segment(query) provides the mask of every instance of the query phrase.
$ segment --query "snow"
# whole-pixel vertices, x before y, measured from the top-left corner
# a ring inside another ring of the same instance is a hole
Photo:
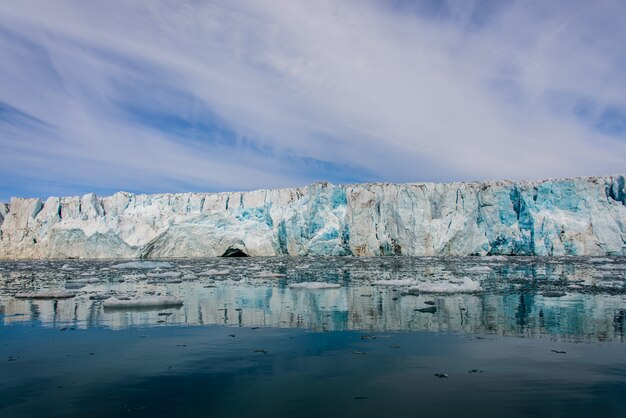
[[[463,278],[462,282],[437,282],[423,283],[409,289],[409,291],[417,291],[423,293],[440,293],[444,294],[459,293],[473,293],[482,292],[483,290],[479,282],[468,278]]]
[[[341,287],[341,285],[337,284],[322,282],[303,282],[299,283],[291,284],[290,283],[289,288],[296,289],[307,289],[311,290],[326,289],[336,289]]]
[[[170,296],[147,296],[126,300],[114,298],[107,299],[103,303],[103,308],[113,308],[117,309],[151,307],[168,307],[183,306],[183,300]]]

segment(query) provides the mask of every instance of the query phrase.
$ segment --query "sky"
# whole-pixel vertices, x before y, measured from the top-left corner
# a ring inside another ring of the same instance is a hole
[[[0,1],[0,202],[15,196],[80,195],[92,191],[104,196],[121,190],[139,193],[240,190],[300,186],[316,181],[339,183],[371,182],[470,181],[496,179],[533,179],[626,173],[626,2],[621,0],[569,1],[337,1],[182,1],[112,0],[102,1]]]

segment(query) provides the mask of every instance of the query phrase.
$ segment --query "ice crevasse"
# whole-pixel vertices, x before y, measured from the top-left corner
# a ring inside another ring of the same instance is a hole
[[[305,255],[402,256],[474,255],[626,255],[626,192],[624,175],[536,181],[501,181],[444,183],[373,183],[349,185],[335,185],[323,182],[303,187],[243,192],[162,194],[142,195],[120,192],[108,197],[99,197],[92,193],[80,197],[12,198],[10,204],[0,204],[0,258],[152,258],[220,256],[225,254],[242,256]]]

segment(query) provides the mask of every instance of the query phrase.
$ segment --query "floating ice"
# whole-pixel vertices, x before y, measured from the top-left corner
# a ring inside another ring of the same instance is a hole
[[[148,273],[147,276],[151,278],[178,278],[180,277],[182,273],[180,272],[165,272],[161,273]]]
[[[466,269],[466,272],[475,273],[487,273],[493,271],[493,270],[491,267],[487,266],[473,266]]]
[[[395,280],[382,280],[374,281],[373,284],[377,286],[396,286],[400,287],[405,286],[413,286],[417,284],[417,280],[407,279],[399,279]]]
[[[230,270],[223,270],[209,269],[211,270],[206,270],[199,273],[197,274],[200,276],[213,276],[226,275],[230,274]]]
[[[626,265],[622,264],[609,264],[605,265],[602,265],[597,267],[598,269],[605,270],[626,270]]]
[[[27,292],[17,293],[14,298],[23,299],[61,299],[72,298],[76,296],[76,294],[71,292],[63,291],[41,291],[37,292]]]
[[[612,259],[603,257],[594,257],[587,260],[591,263],[605,263],[609,262],[609,263],[613,261]]]
[[[136,261],[130,262],[122,263],[111,266],[111,268],[122,269],[145,269],[166,268],[170,268],[174,266],[170,263],[166,262],[142,261]]]
[[[312,289],[310,290],[319,289],[334,289],[342,287],[340,284],[336,284],[323,282],[303,282],[301,283],[290,284],[289,287],[293,289]]]
[[[148,296],[127,300],[112,298],[108,299],[103,302],[103,307],[110,309],[140,308],[149,307],[174,307],[183,305],[183,300],[170,296]]]
[[[145,274],[124,274],[120,277],[125,280],[138,280],[143,279],[147,277]]]
[[[507,261],[507,256],[497,255],[495,256],[486,256],[484,257],[486,261]]]
[[[75,270],[77,269],[73,268],[68,264],[64,264],[61,268],[61,270],[70,271]]]
[[[101,279],[91,277],[89,278],[84,278],[68,280],[65,284],[88,284],[99,283]]]
[[[461,283],[445,282],[423,283],[409,289],[409,291],[417,291],[421,293],[471,293],[482,292],[483,290],[479,282],[465,277]]]
[[[194,274],[186,274],[180,279],[188,281],[197,280],[198,278],[199,277]]]
[[[93,294],[89,295],[89,299],[92,300],[104,300],[109,298],[112,296],[108,295],[99,293],[95,294]]]
[[[262,278],[283,278],[288,276],[286,274],[269,272],[261,272],[256,275],[255,276],[255,277]]]

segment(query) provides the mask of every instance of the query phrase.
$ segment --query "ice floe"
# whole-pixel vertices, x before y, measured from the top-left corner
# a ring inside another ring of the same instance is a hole
[[[319,289],[336,289],[342,286],[339,284],[330,283],[322,282],[303,282],[299,283],[291,284],[288,286],[293,289],[308,289],[312,290]]]
[[[180,272],[166,272],[160,273],[162,272],[158,272],[156,273],[149,273],[148,272],[147,277],[154,278],[178,278],[183,274]]]
[[[373,285],[378,286],[396,286],[400,287],[407,286],[413,286],[417,284],[417,280],[407,279],[398,279],[394,280],[378,280],[373,282]]]
[[[227,275],[231,273],[230,270],[225,270],[209,269],[211,270],[207,270],[197,273],[200,276],[212,276]]]
[[[255,277],[262,278],[283,278],[288,276],[286,274],[269,272],[261,272],[257,274],[256,273]]]
[[[133,262],[127,262],[118,264],[111,266],[111,268],[120,269],[147,269],[166,268],[170,268],[174,266],[171,263],[167,262],[143,261],[135,261]]]
[[[494,269],[488,266],[473,266],[466,269],[466,272],[473,273],[488,273],[492,271]]]
[[[473,293],[482,292],[483,289],[478,281],[467,278],[463,278],[462,282],[439,282],[423,283],[410,288],[409,291],[416,291],[422,293],[442,293],[446,294],[453,293]]]

